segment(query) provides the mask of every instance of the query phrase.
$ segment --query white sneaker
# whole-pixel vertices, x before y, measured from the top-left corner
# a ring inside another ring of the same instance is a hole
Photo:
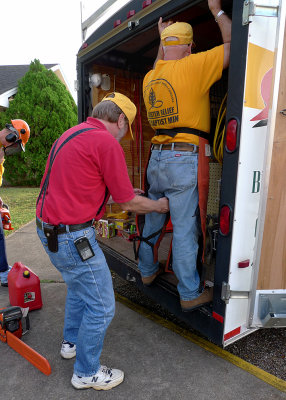
[[[61,356],[65,359],[70,359],[76,356],[76,345],[69,342],[65,340],[63,340],[62,343],[61,351],[60,352]]]
[[[116,369],[107,368],[106,366],[101,366],[98,372],[94,375],[90,377],[81,377],[75,374],[73,374],[71,381],[72,385],[77,389],[92,388],[96,390],[108,390],[118,385],[123,381],[124,377],[124,372],[120,370]]]

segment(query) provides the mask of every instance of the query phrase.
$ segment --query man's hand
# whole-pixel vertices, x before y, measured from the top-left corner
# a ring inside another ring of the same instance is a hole
[[[145,193],[144,191],[139,188],[134,188],[134,194],[137,195],[141,195]]]
[[[155,69],[156,65],[159,60],[163,60],[164,59],[164,55],[162,43],[160,41],[159,49],[158,47],[158,52],[157,56],[153,65],[153,69]],[[162,17],[160,17],[158,23],[158,28],[160,38],[162,32],[165,28],[173,23],[172,21],[162,22]]]
[[[170,20],[166,22],[162,22],[162,17],[160,17],[158,23],[158,27],[159,35],[161,36],[162,31],[168,26],[174,23],[173,22],[173,21]]]
[[[5,156],[3,147],[1,147],[0,150],[0,163],[1,165],[4,160],[4,154]]]
[[[158,199],[157,203],[158,203],[159,210],[156,212],[161,213],[167,213],[169,210],[169,202],[168,198],[164,197],[159,199]]]

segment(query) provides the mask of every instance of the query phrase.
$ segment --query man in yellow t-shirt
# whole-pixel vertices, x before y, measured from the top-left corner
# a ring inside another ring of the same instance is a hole
[[[145,77],[143,83],[143,95],[149,122],[155,132],[152,142],[151,153],[147,171],[148,188],[148,197],[155,199],[165,196],[169,198],[170,212],[173,225],[172,266],[178,281],[177,287],[180,297],[182,311],[190,311],[212,301],[212,291],[208,289],[199,294],[200,281],[196,266],[198,247],[199,228],[198,217],[198,152],[205,151],[205,144],[210,131],[210,111],[209,90],[213,83],[220,79],[224,68],[228,67],[231,35],[231,21],[221,9],[221,0],[208,0],[208,5],[220,29],[224,44],[207,51],[196,54],[191,54],[193,35],[192,27],[185,22],[163,23],[161,17],[158,24],[161,42],[153,69]],[[144,285],[150,285],[161,271],[158,263],[153,262],[152,247],[143,241],[140,245],[139,254],[139,267]],[[154,212],[146,216],[143,234],[145,238],[160,230],[164,222],[164,217]],[[154,244],[159,235],[150,240]]]
[[[25,150],[25,145],[29,139],[30,133],[30,129],[28,125],[25,121],[18,119],[14,119],[16,120],[11,120],[11,124],[6,124],[5,128],[0,131],[0,187],[2,184],[2,178],[4,171],[4,167],[3,165],[5,160],[4,157],[12,155]],[[11,268],[8,264],[6,255],[5,244],[5,240],[2,223],[1,214],[0,215],[0,276],[1,286],[8,286],[8,274]],[[0,198],[0,208],[2,208],[3,204],[1,197]]]

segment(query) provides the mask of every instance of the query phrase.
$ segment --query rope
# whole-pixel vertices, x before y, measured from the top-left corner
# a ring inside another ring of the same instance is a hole
[[[218,114],[217,120],[214,137],[213,147],[213,151],[215,159],[221,164],[222,164],[223,156],[223,147],[225,131],[225,125],[221,130],[221,125],[225,117],[226,111],[226,107],[225,102],[226,104],[227,93],[226,93],[221,103],[220,108]]]

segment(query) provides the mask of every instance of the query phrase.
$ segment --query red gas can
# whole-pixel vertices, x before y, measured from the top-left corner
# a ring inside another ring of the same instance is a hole
[[[40,283],[39,277],[31,270],[20,262],[16,262],[13,266],[11,270],[8,275],[8,282],[9,298],[11,306],[19,306],[23,308],[29,307],[29,311],[30,310],[38,309],[42,307],[42,303]]]

